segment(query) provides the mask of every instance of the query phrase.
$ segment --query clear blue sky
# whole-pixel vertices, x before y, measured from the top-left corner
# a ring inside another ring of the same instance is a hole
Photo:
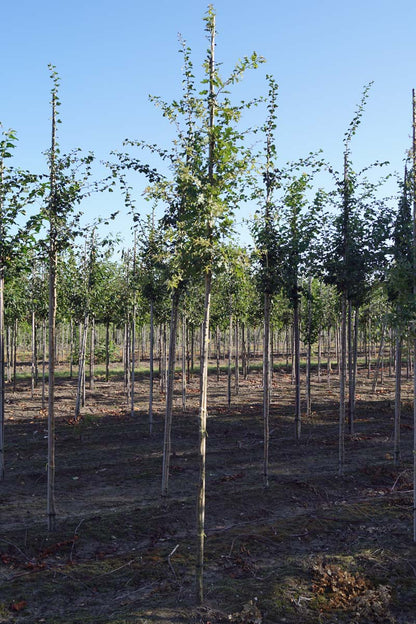
[[[202,22],[208,3],[201,0],[158,0],[153,2],[138,0],[64,0],[60,2],[44,0],[7,1],[2,4],[0,120],[5,128],[14,128],[20,137],[15,163],[40,172],[45,166],[42,152],[49,147],[50,87],[48,63],[55,64],[61,78],[61,110],[60,143],[64,150],[76,147],[94,151],[98,159],[107,160],[111,150],[119,148],[126,137],[169,145],[170,130],[166,121],[148,100],[148,94],[160,95],[168,101],[177,95],[181,79],[177,37],[180,32],[192,48],[195,70],[201,65],[207,45]],[[265,73],[273,74],[279,84],[279,104],[277,142],[281,163],[294,159],[321,148],[336,168],[341,168],[343,135],[359,102],[363,85],[374,80],[363,121],[352,144],[352,157],[357,169],[376,160],[390,160],[392,170],[401,170],[405,151],[410,145],[411,123],[411,89],[416,86],[415,0],[353,0],[341,3],[330,0],[295,0],[288,2],[273,0],[218,0],[214,5],[217,15],[217,58],[224,63],[224,72],[241,57],[255,50],[267,59],[267,63],[245,79],[238,93],[246,99],[267,92]],[[91,200],[86,207],[88,218],[120,208],[118,196],[109,195]],[[119,217],[113,228],[126,234],[130,226],[128,217]],[[142,192],[144,182],[137,178],[137,196]],[[139,198],[138,206],[148,209]]]

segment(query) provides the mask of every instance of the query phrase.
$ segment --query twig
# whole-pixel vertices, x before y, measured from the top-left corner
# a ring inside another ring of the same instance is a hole
[[[177,578],[177,576],[172,564],[171,563],[171,558],[179,547],[179,544],[177,544],[173,549],[169,555],[168,555],[167,559],[169,567],[173,574],[175,578],[176,580]]]
[[[114,573],[122,569],[131,565],[136,560],[132,559],[134,560],[131,560],[125,564],[107,572],[105,572],[99,575],[96,575],[99,577],[109,575]]]
[[[0,538],[0,542],[1,541],[13,547],[23,556],[25,560],[28,558],[27,554],[26,554],[15,544],[3,538]]]
[[[72,564],[73,561],[73,553],[75,546],[76,537],[78,534],[78,530],[84,521],[86,519],[82,519],[78,524],[75,529],[74,532],[73,540],[72,541],[72,545],[70,553],[69,560]]]
[[[402,476],[403,475],[408,471],[406,470],[405,470],[400,473],[399,474],[396,479],[390,491],[393,492],[399,480]]]

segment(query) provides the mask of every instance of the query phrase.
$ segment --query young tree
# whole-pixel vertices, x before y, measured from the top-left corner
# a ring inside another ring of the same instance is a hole
[[[379,185],[370,183],[365,179],[359,184],[360,175],[354,172],[351,161],[351,141],[361,121],[370,85],[364,89],[361,101],[344,137],[344,165],[342,177],[331,170],[335,175],[340,212],[333,222],[330,242],[326,245],[327,253],[325,259],[326,278],[328,282],[336,285],[341,298],[340,401],[338,471],[341,476],[344,472],[345,454],[345,433],[347,365],[347,335],[348,315],[351,314],[352,306],[358,307],[362,302],[362,298],[370,286],[373,278],[385,266],[386,260],[385,244],[389,234],[390,215],[384,203],[376,198],[376,191]],[[350,431],[353,432],[352,414],[350,411]],[[354,384],[350,384],[350,396],[355,392]],[[350,356],[350,380],[352,380],[352,360]],[[350,406],[354,404],[353,396],[351,396]]]
[[[263,295],[263,417],[264,443],[263,470],[264,487],[268,487],[269,483],[268,471],[269,461],[269,425],[271,390],[271,358],[270,347],[271,307],[272,297],[279,289],[281,285],[280,265],[278,260],[279,254],[276,231],[277,219],[273,196],[276,189],[280,188],[280,176],[275,163],[277,152],[274,137],[276,126],[276,118],[278,85],[272,77],[268,75],[269,85],[268,102],[267,107],[268,113],[266,121],[262,129],[265,139],[265,160],[262,171],[265,188],[265,194],[261,199],[261,207],[257,213],[252,228],[252,234],[256,245],[257,275],[259,287]]]
[[[92,154],[80,158],[77,150],[67,155],[61,155],[57,142],[57,124],[61,121],[58,114],[58,109],[60,102],[58,93],[60,80],[55,67],[51,64],[49,68],[52,82],[51,97],[52,116],[51,121],[51,146],[47,154],[49,169],[48,200],[42,214],[49,226],[48,238],[46,243],[49,263],[49,290],[48,373],[48,450],[47,473],[47,507],[48,527],[49,531],[55,530],[56,511],[55,504],[55,340],[57,299],[56,295],[57,285],[56,279],[58,255],[69,244],[75,233],[75,227],[79,220],[79,215],[73,215],[74,208],[86,194],[85,185],[87,180],[91,173],[90,168],[93,158]]]

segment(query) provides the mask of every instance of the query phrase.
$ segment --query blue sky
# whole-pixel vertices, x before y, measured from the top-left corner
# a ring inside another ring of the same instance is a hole
[[[178,52],[178,32],[191,45],[196,72],[203,60],[207,46],[202,19],[209,3],[199,0],[156,1],[126,0],[63,0],[59,3],[43,0],[10,0],[2,5],[0,120],[5,128],[16,129],[19,139],[15,163],[39,172],[45,168],[42,152],[49,147],[50,97],[49,62],[56,66],[61,78],[61,111],[60,142],[63,150],[79,147],[94,151],[98,160],[107,160],[111,150],[120,148],[124,138],[142,139],[168,146],[171,133],[168,123],[148,100],[148,94],[159,95],[168,101],[178,94],[181,78],[181,56]],[[414,34],[416,7],[414,0],[351,0],[347,3],[336,3],[331,0],[295,0],[288,2],[265,0],[218,0],[214,5],[217,15],[217,57],[226,73],[238,59],[254,50],[266,58],[266,64],[246,77],[236,93],[245,99],[267,93],[266,73],[273,74],[279,85],[279,107],[276,139],[281,163],[304,156],[311,151],[322,149],[326,158],[339,170],[342,165],[343,136],[361,96],[363,85],[374,81],[362,123],[352,145],[352,159],[358,169],[376,160],[390,160],[390,171],[401,170],[404,154],[410,145],[411,123],[411,91],[416,85],[416,53]],[[85,205],[87,219],[123,208],[116,194],[93,198]],[[124,233],[128,245],[129,217],[119,216],[112,229]],[[137,178],[138,209],[145,211],[149,208],[140,197],[145,181]],[[238,218],[249,215],[246,208]],[[264,119],[258,109],[259,124]]]

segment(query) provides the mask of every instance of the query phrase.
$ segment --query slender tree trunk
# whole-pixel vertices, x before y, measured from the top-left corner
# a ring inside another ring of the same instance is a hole
[[[246,332],[246,328],[245,323],[242,323],[241,329],[242,345],[242,369],[243,379],[246,380],[247,378],[247,355],[246,338],[245,336]]]
[[[110,358],[109,355],[109,326],[110,324],[108,320],[106,320],[105,325],[105,381],[108,382],[109,380],[109,362]]]
[[[149,435],[152,435],[153,431],[153,390],[154,368],[154,315],[153,300],[150,303],[150,336],[149,359]]]
[[[401,350],[402,340],[400,330],[396,329],[396,351],[395,358],[396,362],[395,377],[395,404],[394,427],[394,464],[397,465],[400,463],[400,433],[401,411],[401,356],[402,358]]]
[[[205,527],[205,499],[206,477],[206,451],[207,429],[207,405],[208,383],[208,350],[211,296],[211,282],[212,278],[210,270],[205,277],[205,293],[204,312],[202,350],[201,359],[202,378],[199,417],[199,483],[197,499],[197,555],[196,572],[197,600],[199,604],[202,604],[204,595],[204,583],[203,579],[204,563]]]
[[[95,319],[93,316],[91,323],[90,347],[90,360],[89,381],[89,389],[94,391],[95,387]]]
[[[312,319],[312,306],[311,295],[312,297],[311,289],[312,279],[313,278],[309,277],[308,282],[308,320],[307,343],[307,350],[306,373],[306,412],[308,417],[312,416],[311,415],[311,353],[312,348],[311,341]]]
[[[182,348],[181,352],[182,368],[182,408],[185,413],[187,403],[187,392],[186,369],[186,357],[187,345],[186,346],[187,329],[186,316],[183,312],[182,319]]]
[[[81,406],[83,403],[84,381],[86,353],[86,348],[88,329],[88,315],[85,315],[81,333],[81,338],[79,352],[78,380],[77,385],[77,391],[75,407],[75,412],[74,417],[76,421],[79,420],[80,416]]]
[[[356,400],[356,384],[357,370],[358,348],[358,329],[359,309],[356,307],[354,315],[353,335],[352,338],[353,342],[352,347],[352,355],[351,378],[350,388],[349,405],[349,432],[352,436],[354,432]]]
[[[8,325],[7,330],[7,380],[10,385],[12,378],[12,344],[11,327],[12,326]]]
[[[270,424],[269,426],[270,414],[271,384],[270,347],[270,330],[271,308],[271,295],[268,293],[264,293],[264,336],[263,359],[263,430],[264,438],[263,443],[264,447],[263,462],[263,484],[266,489],[269,485],[269,455],[270,433]]]
[[[134,302],[132,314],[131,333],[131,374],[130,372],[131,382],[130,407],[131,417],[134,417],[135,409],[135,368],[136,364],[135,359],[135,353],[136,331],[136,307]]]
[[[0,480],[4,480],[5,470],[5,460],[4,456],[5,452],[4,441],[4,435],[5,431],[4,427],[5,419],[5,382],[4,339],[5,335],[4,328],[4,276],[3,267],[0,267]]]
[[[70,348],[69,369],[69,378],[72,379],[73,375],[73,368],[74,346],[74,334],[73,323],[73,319],[71,316],[70,323]]]
[[[36,325],[35,312],[36,311],[32,310],[31,317],[31,398],[33,399],[34,395],[35,381],[35,368],[36,346],[36,334],[35,327]]]
[[[166,497],[168,493],[171,445],[172,410],[173,406],[173,399],[174,381],[176,354],[176,342],[179,300],[179,292],[176,288],[172,295],[171,317],[170,328],[169,354],[166,400],[165,422],[164,435],[163,456],[162,477],[162,496]]]
[[[332,327],[328,326],[327,333],[327,377],[328,387],[330,387],[332,369],[331,360],[331,328]]]
[[[413,294],[416,295],[416,93],[414,88],[412,91],[412,119],[413,125],[412,158],[413,162],[412,175],[413,207],[413,239],[412,243],[413,261]],[[414,418],[413,427],[413,539],[416,543],[416,338],[413,338],[413,345],[413,414]]]
[[[237,318],[236,317],[235,326],[235,342],[234,340],[235,347],[234,352],[235,350],[235,393],[238,397],[239,391],[239,323]]]
[[[381,369],[384,350],[385,332],[385,321],[383,321],[381,331],[381,336],[378,356],[377,359],[376,368],[374,373],[374,377],[372,387],[372,392],[375,392],[377,386],[378,378],[379,373]]]
[[[219,328],[217,325],[216,330],[216,379],[218,383],[220,380],[220,355],[221,343],[220,345],[221,337]]]
[[[194,336],[194,327],[192,324],[191,329],[191,352],[190,356],[191,362],[191,375],[195,374],[194,373],[194,362],[195,352],[195,348],[194,341],[195,343]]]
[[[230,313],[229,326],[229,349],[228,353],[227,384],[227,397],[228,409],[231,405],[231,390],[232,368],[232,352],[233,348],[232,339],[232,331],[233,327],[232,320],[232,316]]]
[[[13,338],[13,390],[14,394],[16,392],[17,376],[17,348],[18,326],[18,322],[17,317],[14,321]]]
[[[322,356],[322,331],[323,330],[319,329],[318,336],[318,346],[317,359],[318,357],[317,366],[317,382],[320,383],[321,381],[321,376]]]
[[[48,531],[55,531],[55,526],[56,513],[55,504],[55,422],[54,401],[55,379],[55,335],[56,313],[56,274],[57,256],[54,237],[51,233],[50,250],[49,273],[49,321],[48,344],[49,347],[48,360],[48,452],[47,475],[47,505],[48,527]]]
[[[46,331],[46,319],[42,319],[42,397],[41,401],[42,409],[45,409],[45,381],[46,349],[47,338]]]
[[[299,440],[301,435],[301,407],[300,384],[300,346],[299,323],[299,305],[297,299],[294,303],[294,355],[295,377],[295,434],[296,440]]]
[[[340,400],[339,423],[339,435],[338,472],[341,477],[344,474],[345,458],[345,413],[346,409],[345,395],[347,371],[347,299],[345,293],[343,293],[342,298],[341,324],[340,375]]]

